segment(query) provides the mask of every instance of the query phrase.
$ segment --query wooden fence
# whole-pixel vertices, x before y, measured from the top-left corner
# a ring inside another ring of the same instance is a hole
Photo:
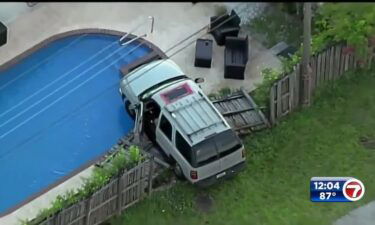
[[[341,45],[333,46],[315,56],[311,57],[310,62],[311,70],[311,76],[307,81],[307,90],[299,90],[300,86],[300,80],[302,76],[302,69],[300,64],[298,64],[294,67],[294,71],[290,74],[275,82],[272,86],[270,92],[270,114],[269,116],[271,124],[275,124],[281,118],[290,113],[300,105],[300,91],[306,91],[311,96],[316,88],[323,84],[340,78],[346,71],[357,68],[359,65],[359,61],[357,57],[354,53],[348,53],[344,50],[347,46]],[[374,60],[375,56],[374,47],[363,61],[365,66],[370,67]]]
[[[260,130],[270,126],[269,122],[266,117],[261,110],[256,104],[252,97],[242,88],[241,89],[230,94],[226,96],[211,98],[213,104],[223,116],[230,126],[240,135],[245,135],[254,131]]]
[[[129,170],[124,172],[105,186],[88,198],[69,207],[63,210],[39,224],[42,225],[97,225],[102,223],[114,215],[118,215],[126,209],[146,196],[151,193],[152,189],[153,165],[153,159],[147,159],[147,160],[139,164],[135,167]]]

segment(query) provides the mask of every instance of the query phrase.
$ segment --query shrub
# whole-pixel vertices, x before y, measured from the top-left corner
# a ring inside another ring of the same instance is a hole
[[[225,87],[221,89],[220,89],[218,93],[220,96],[227,96],[231,94],[232,92],[232,91],[229,87]]]
[[[274,82],[281,78],[283,74],[280,72],[274,69],[268,68],[266,68],[262,70],[262,73],[263,79],[262,83],[256,84],[256,88],[257,87],[255,91],[253,91],[252,95],[255,101],[258,105],[260,107],[268,107],[270,89]]]
[[[217,93],[212,93],[208,94],[208,98],[211,100],[217,99],[223,97],[227,96],[233,93],[233,91],[228,87],[224,87],[224,88],[219,89]]]
[[[104,186],[109,183],[111,179],[119,175],[124,169],[128,169],[134,166],[144,159],[138,146],[130,146],[128,152],[122,147],[111,155],[102,167],[95,167],[90,177],[83,179],[84,183],[80,189],[79,187],[76,191],[71,190],[67,191],[64,195],[58,195],[49,208],[41,210],[40,212],[32,222],[28,220],[21,221],[21,225],[25,225],[38,224],[47,218],[55,214],[63,209],[68,207],[90,196]]]
[[[343,42],[354,47],[358,53],[358,57],[364,57],[368,52],[368,42],[375,34],[375,5],[371,3],[325,3],[317,12],[316,21],[314,25],[314,33],[312,43],[312,49],[313,53],[319,52],[329,45]]]

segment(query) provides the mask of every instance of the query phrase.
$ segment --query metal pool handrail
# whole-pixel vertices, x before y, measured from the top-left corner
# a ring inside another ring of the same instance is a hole
[[[138,36],[126,42],[121,44],[123,46],[131,43],[139,39],[147,36],[147,34],[142,34],[144,35]]]
[[[133,29],[125,34],[126,35],[122,36],[119,40],[120,43],[130,34],[134,32],[140,28],[142,26],[147,23],[150,18],[151,22],[151,28],[150,33],[153,33],[154,22],[154,18],[153,16],[149,16],[147,21],[146,21]],[[146,37],[147,35],[148,34],[144,34],[140,36],[132,39],[127,42],[121,44],[121,45],[125,45],[129,44],[138,39],[142,37]]]

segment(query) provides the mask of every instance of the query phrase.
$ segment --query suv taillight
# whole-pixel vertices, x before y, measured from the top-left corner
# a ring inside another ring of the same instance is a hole
[[[191,179],[195,179],[193,180],[198,179],[198,175],[197,171],[192,170],[191,172],[190,170],[190,175]]]
[[[242,152],[242,158],[245,158],[246,154],[245,153],[245,149],[243,149]]]

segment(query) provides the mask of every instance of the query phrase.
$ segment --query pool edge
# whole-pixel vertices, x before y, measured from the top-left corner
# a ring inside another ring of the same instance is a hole
[[[118,36],[120,37],[126,34],[126,32],[119,31],[111,29],[95,28],[84,28],[82,29],[78,29],[64,32],[56,34],[44,40],[14,57],[4,63],[0,67],[0,72],[7,69],[20,61],[33,53],[54,41],[70,36],[80,34],[106,34]],[[153,51],[150,53],[154,52],[162,58],[166,58],[167,57],[163,51],[158,47],[151,42],[143,38],[139,38],[140,41],[145,43]],[[132,34],[129,34],[128,38],[135,38],[136,36]]]

